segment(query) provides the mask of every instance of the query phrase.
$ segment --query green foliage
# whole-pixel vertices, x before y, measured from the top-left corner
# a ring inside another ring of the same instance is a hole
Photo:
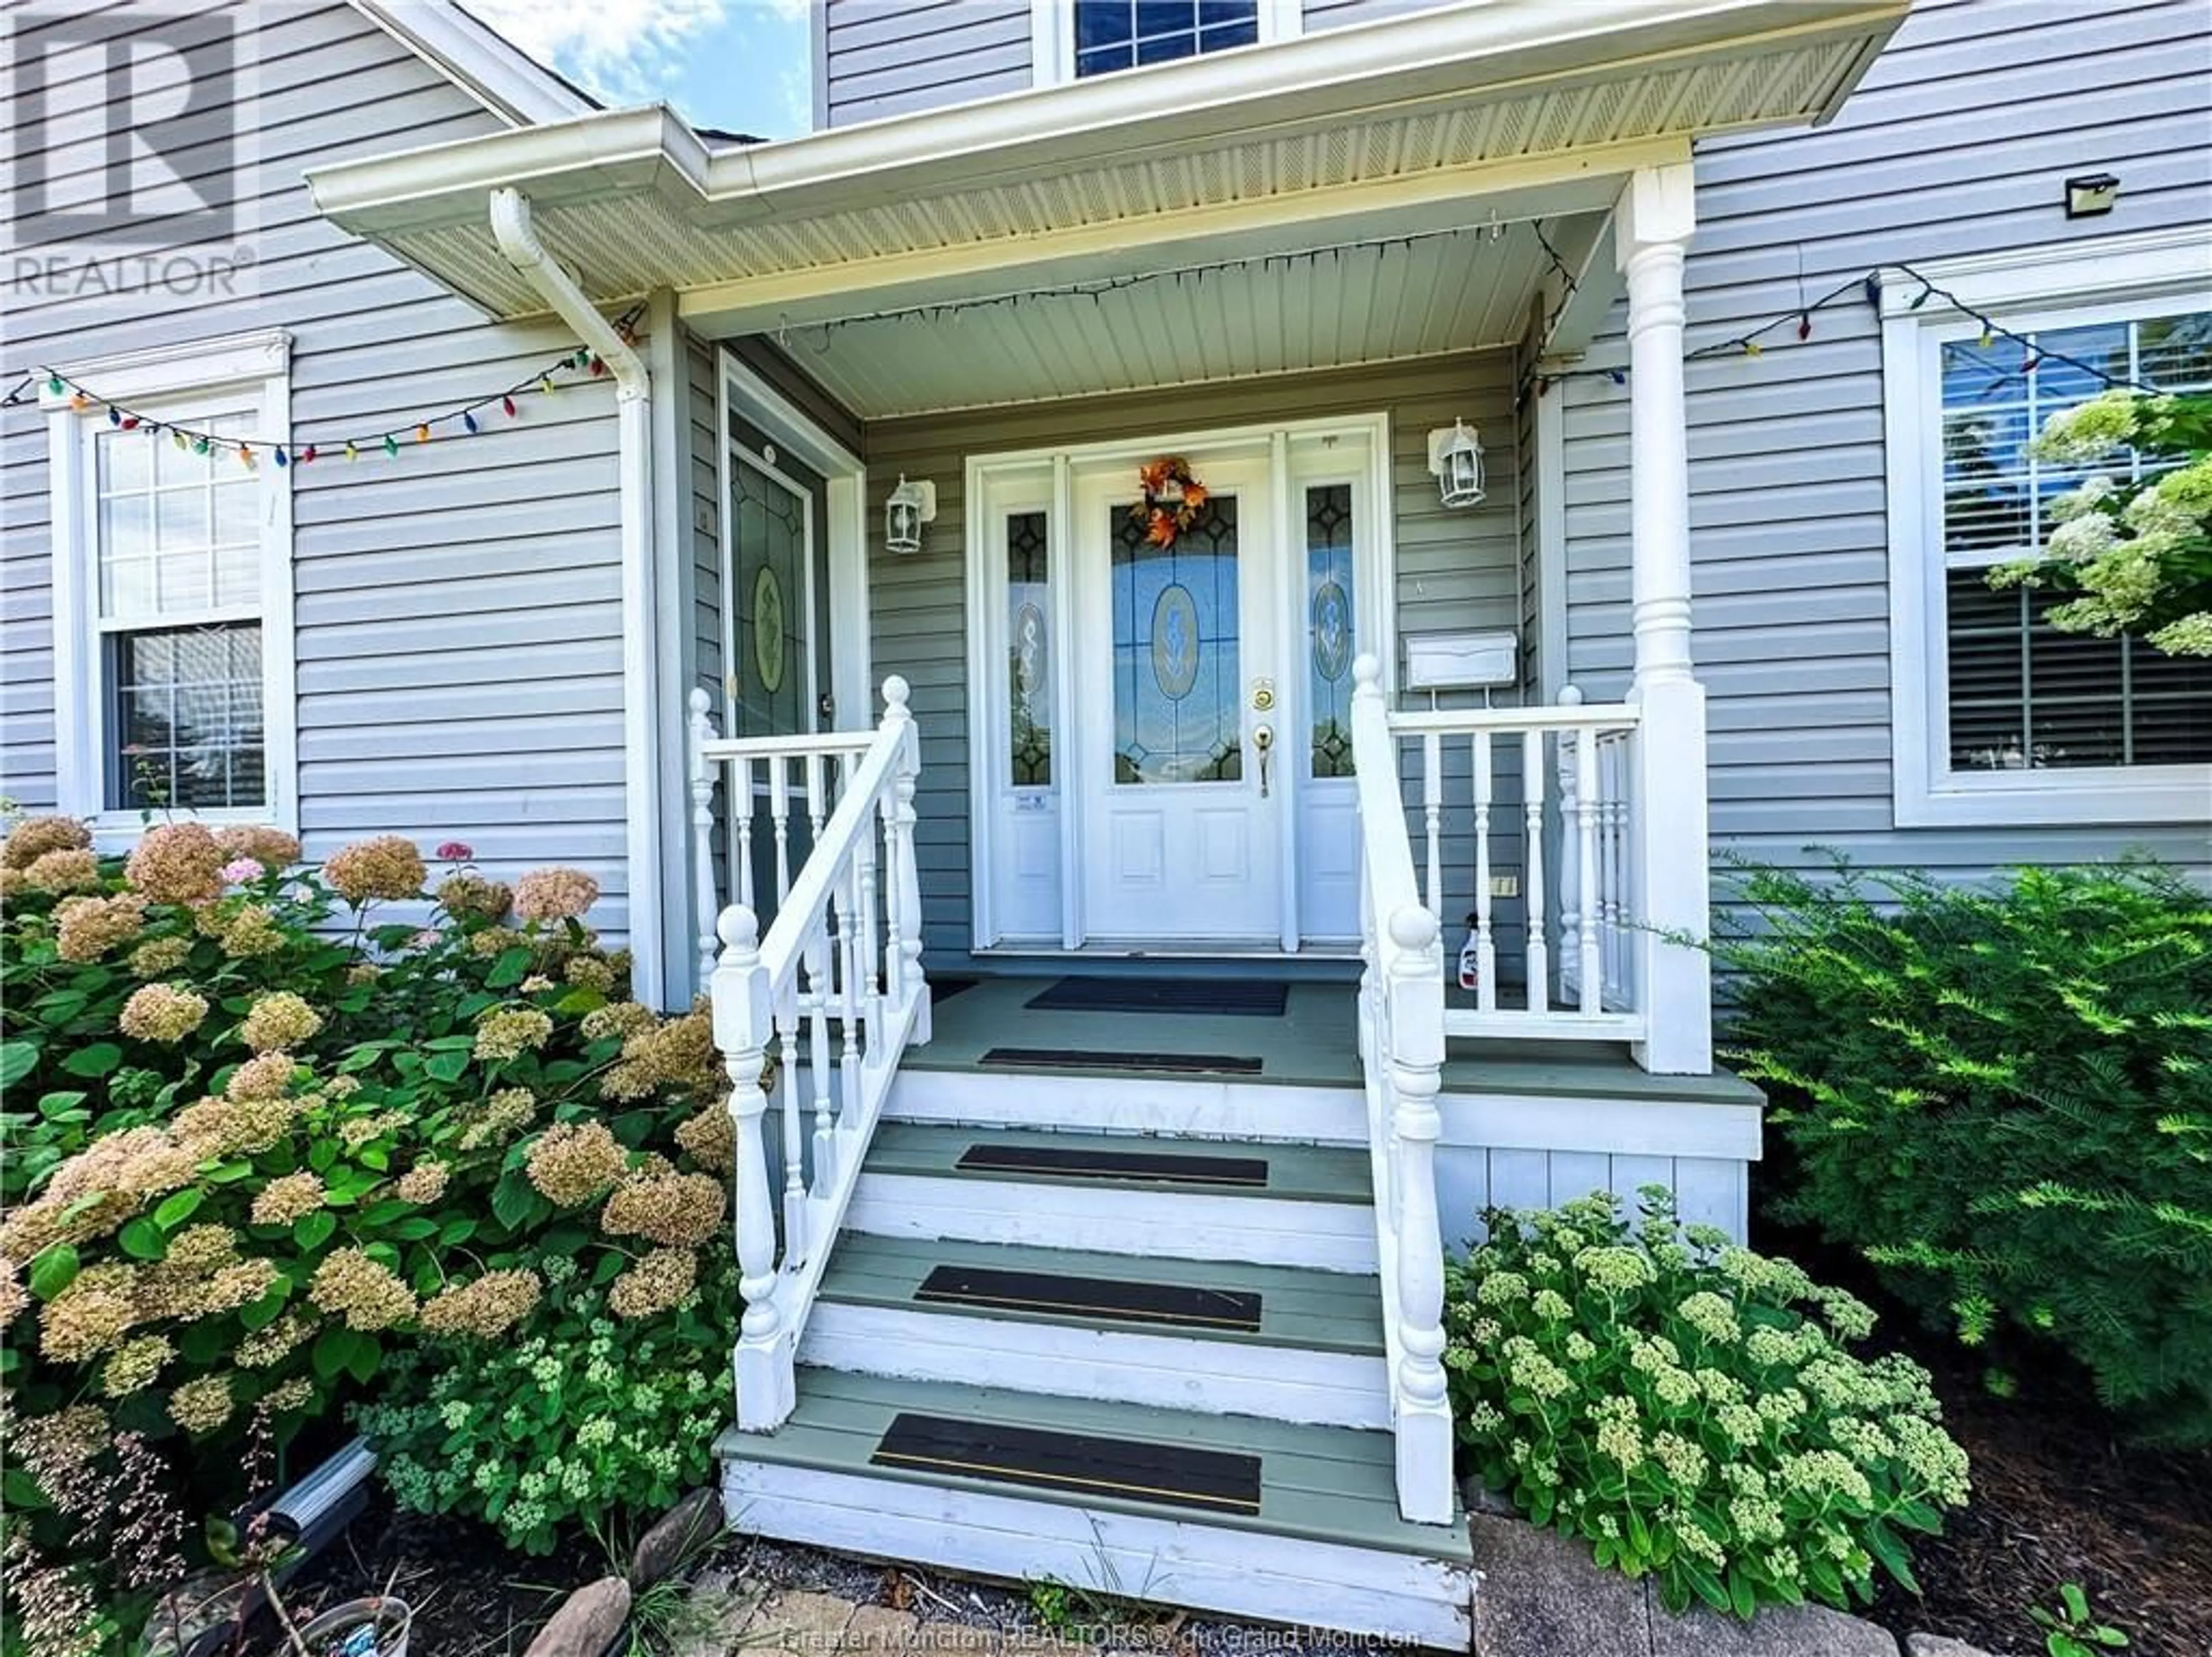
[[[1588,1542],[1600,1566],[1655,1579],[1668,1607],[1679,1611],[1696,1599],[1748,1619],[1763,1602],[1848,1604],[1872,1598],[1875,1567],[1913,1588],[1904,1532],[1937,1532],[1942,1510],[1966,1501],[1966,1457],[1942,1429],[1925,1373],[1899,1355],[1863,1362],[1848,1349],[1871,1332],[1874,1313],[1847,1295],[1818,1287],[1797,1267],[1732,1246],[1709,1227],[1679,1228],[1667,1190],[1644,1188],[1642,1228],[1632,1228],[1616,1198],[1600,1193],[1553,1211],[1486,1210],[1488,1240],[1447,1270],[1445,1362],[1466,1459],[1534,1522]]]
[[[2136,631],[2155,648],[2172,655],[2212,655],[2212,393],[2157,394],[2118,389],[2051,417],[2030,448],[2045,464],[2088,468],[2085,480],[2045,509],[2055,527],[2042,555],[1993,570],[1991,584],[2048,586],[2076,596],[2050,611],[2050,620],[2059,629],[2110,637]]]
[[[617,1512],[664,1509],[711,1471],[713,1440],[728,1417],[727,1374],[740,1299],[731,1256],[720,1251],[692,1295],[665,1315],[647,1320],[622,1319],[607,1311],[608,1260],[589,1273],[550,1249],[538,1257],[548,1290],[523,1339],[450,1351],[434,1344],[399,1359],[386,1400],[359,1410],[357,1424],[380,1447],[382,1473],[401,1504],[416,1511],[480,1518],[495,1526],[513,1546],[532,1554],[550,1551],[569,1525],[602,1527]]]
[[[2098,1657],[2099,1651],[2123,1648],[2130,1645],[2129,1636],[2118,1629],[2095,1620],[2087,1593],[2077,1583],[2065,1582],[2058,1587],[2059,1605],[2056,1611],[2038,1605],[2028,1608],[2031,1619],[2045,1632],[2045,1643],[2046,1657]]]
[[[2184,1445],[2212,1444],[2212,900],[2154,866],[2021,871],[2000,887],[1948,887],[1909,875],[1869,880],[1841,866],[1831,880],[1757,870],[1743,881],[1757,929],[1716,944],[1717,957],[1736,975],[1732,1058],[1777,1093],[1767,1119],[1786,1141],[1793,1179],[1778,1203],[1780,1213],[1864,1254],[1891,1288],[1978,1348],[2003,1337],[2064,1350],[2085,1367],[2103,1399],[2148,1436]],[[2013,1366],[2032,1386],[2034,1364]]]

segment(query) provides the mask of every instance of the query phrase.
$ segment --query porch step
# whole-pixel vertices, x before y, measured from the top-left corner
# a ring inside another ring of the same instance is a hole
[[[1020,1581],[1051,1581],[1098,1592],[1248,1617],[1279,1617],[1464,1651],[1468,1642],[1474,1568],[1465,1524],[1411,1526],[1397,1515],[1392,1439],[1387,1434],[804,1368],[793,1415],[771,1435],[726,1432],[718,1441],[727,1514],[735,1530]]]
[[[1377,1268],[1368,1153],[1347,1148],[1235,1141],[1187,1142],[1122,1134],[1093,1134],[887,1122],[876,1133],[846,1220],[849,1232],[868,1234],[1315,1268],[1334,1272],[1371,1273]]]
[[[994,1244],[848,1234],[833,1252],[801,1346],[800,1361],[845,1371],[1001,1386],[1085,1398],[1355,1427],[1388,1427],[1389,1403],[1379,1282],[1373,1276],[1257,1264],[1190,1261]]]

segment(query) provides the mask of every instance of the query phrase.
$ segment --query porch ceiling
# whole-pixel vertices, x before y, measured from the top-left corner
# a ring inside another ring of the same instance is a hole
[[[319,210],[501,318],[536,314],[543,302],[500,254],[488,228],[488,192],[511,186],[530,197],[537,232],[600,304],[672,287],[693,325],[709,333],[763,332],[959,297],[1384,235],[1606,210],[1630,168],[1680,156],[1697,134],[1826,118],[1906,12],[1905,0],[1462,0],[1379,22],[757,146],[712,148],[664,107],[613,112],[317,170],[309,180]],[[1408,266],[1448,259],[1447,243]]]

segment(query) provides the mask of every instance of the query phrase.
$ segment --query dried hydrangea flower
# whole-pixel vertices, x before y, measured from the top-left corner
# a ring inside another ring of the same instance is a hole
[[[431,1299],[424,1307],[419,1321],[426,1334],[492,1340],[505,1333],[535,1308],[543,1289],[539,1278],[530,1270],[493,1271],[469,1284],[449,1287]]]
[[[514,898],[514,912],[525,922],[556,922],[582,917],[599,897],[599,883],[587,873],[570,867],[553,866],[526,872],[516,883]]]
[[[196,1306],[189,1315],[193,1319],[220,1315],[252,1304],[262,1299],[276,1283],[279,1274],[271,1261],[254,1257],[222,1268],[205,1279]]]
[[[31,889],[57,894],[98,890],[102,879],[97,854],[88,849],[56,850],[41,855],[23,871],[23,885]]]
[[[324,1020],[301,996],[289,991],[276,991],[257,998],[239,1030],[240,1038],[257,1053],[295,1048],[309,1040],[323,1028]]]
[[[173,972],[186,962],[192,947],[191,940],[179,935],[152,940],[138,946],[128,959],[129,970],[137,977],[151,979]]]
[[[333,890],[357,907],[375,899],[404,900],[420,896],[427,878],[427,868],[416,846],[402,836],[378,836],[349,844],[331,856],[323,866],[323,880]]]
[[[26,870],[40,857],[53,851],[90,848],[93,840],[88,825],[76,819],[57,816],[42,816],[25,819],[0,844],[0,865]]]
[[[718,1173],[730,1173],[735,1167],[735,1125],[726,1109],[712,1104],[684,1121],[675,1130],[676,1142],[700,1165]]]
[[[249,1211],[252,1222],[258,1225],[288,1226],[307,1215],[325,1208],[327,1195],[323,1179],[316,1173],[304,1170],[272,1179],[256,1197]]]
[[[177,1043],[198,1028],[210,1011],[207,999],[192,991],[171,984],[147,984],[133,992],[121,1010],[118,1026],[124,1033],[142,1040],[165,1043]]]
[[[203,1157],[226,1156],[240,1151],[255,1152],[269,1148],[283,1136],[301,1113],[301,1102],[283,1098],[248,1100],[209,1098],[186,1107],[173,1121],[173,1130],[177,1140]]]
[[[282,951],[289,941],[270,911],[258,904],[246,904],[226,918],[216,933],[222,949],[231,959],[257,959]]]
[[[151,901],[182,905],[208,902],[221,895],[223,885],[221,870],[227,858],[211,832],[203,825],[187,822],[161,825],[148,831],[131,854],[125,871],[129,884]]]
[[[672,1174],[626,1180],[610,1197],[600,1219],[601,1228],[611,1236],[641,1236],[664,1246],[689,1247],[704,1242],[720,1228],[727,1198],[720,1182],[705,1174]]]
[[[564,978],[569,984],[605,993],[611,990],[614,983],[614,970],[603,957],[592,954],[580,954],[569,959],[563,969]]]
[[[186,1432],[198,1436],[216,1431],[229,1420],[235,1405],[228,1373],[203,1376],[181,1385],[171,1395],[168,1411],[173,1420]]]
[[[531,1146],[526,1160],[526,1175],[539,1193],[562,1207],[574,1206],[595,1198],[623,1176],[627,1167],[627,1153],[604,1123],[562,1124],[550,1128]]]
[[[210,1273],[236,1261],[240,1240],[233,1228],[222,1224],[204,1223],[185,1228],[170,1239],[163,1264],[197,1273]]]
[[[439,905],[454,917],[496,921],[507,913],[513,903],[513,892],[506,885],[472,873],[459,872],[450,874],[438,884],[434,895]]]
[[[214,832],[218,847],[228,858],[250,858],[268,870],[280,870],[301,861],[301,844],[292,835],[266,825],[240,825],[219,828]]]
[[[343,1319],[349,1328],[367,1332],[380,1330],[414,1317],[417,1306],[416,1296],[394,1272],[359,1249],[349,1247],[331,1253],[319,1267],[309,1286],[309,1299],[318,1309]]]
[[[395,1183],[395,1193],[401,1200],[420,1206],[434,1203],[443,1197],[449,1183],[451,1170],[447,1163],[428,1161],[414,1166]]]
[[[281,1414],[300,1410],[313,1402],[314,1395],[313,1385],[307,1377],[300,1376],[282,1382],[264,1396],[260,1407],[270,1414]]]
[[[473,1051],[477,1059],[495,1063],[512,1060],[525,1051],[541,1049],[552,1035],[554,1026],[550,1016],[539,1009],[526,1008],[496,1008],[484,1014],[478,1022]]]
[[[287,1051],[262,1052],[240,1064],[232,1073],[224,1090],[226,1098],[239,1103],[279,1099],[289,1090],[298,1063]]]
[[[248,1333],[240,1341],[233,1355],[235,1362],[243,1368],[265,1368],[278,1363],[313,1336],[317,1327],[315,1321],[297,1313],[288,1313],[264,1329]]]
[[[100,1373],[100,1390],[108,1398],[120,1398],[141,1392],[154,1382],[175,1354],[172,1343],[159,1335],[144,1335],[127,1340],[109,1356]]]
[[[631,1036],[655,1026],[659,1020],[651,1009],[635,1001],[619,1001],[586,1013],[579,1026],[586,1040],[595,1042],[617,1036],[626,1040]]]
[[[623,1100],[643,1099],[665,1091],[703,1100],[720,1096],[726,1088],[726,1074],[714,1038],[710,1004],[702,997],[689,1013],[634,1033],[625,1043],[621,1061],[608,1070],[600,1081],[603,1095]]]
[[[493,926],[472,934],[469,938],[467,946],[471,953],[479,958],[489,959],[498,956],[509,948],[527,946],[530,941],[520,933],[507,927]]]
[[[54,1363],[81,1363],[115,1346],[138,1319],[135,1269],[118,1263],[106,1263],[84,1268],[72,1282],[40,1308],[40,1355]]]
[[[96,960],[111,949],[136,938],[143,929],[148,899],[139,892],[126,892],[103,898],[78,895],[63,899],[55,911],[58,952],[63,959],[81,963]]]
[[[20,1280],[20,1270],[15,1259],[0,1256],[0,1327],[9,1324],[29,1305],[30,1297]]]
[[[678,1306],[691,1294],[696,1279],[696,1256],[689,1249],[664,1248],[653,1251],[616,1278],[609,1291],[608,1307],[616,1316],[627,1319],[641,1319]]]
[[[493,1094],[465,1125],[459,1147],[464,1151],[472,1151],[491,1143],[501,1142],[512,1137],[534,1118],[538,1101],[527,1088],[506,1088]]]

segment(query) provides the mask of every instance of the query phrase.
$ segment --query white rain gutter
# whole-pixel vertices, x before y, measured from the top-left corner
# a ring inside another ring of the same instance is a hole
[[[501,252],[584,344],[605,362],[616,382],[618,433],[618,485],[623,679],[627,886],[634,997],[650,1007],[662,1008],[665,981],[659,845],[659,774],[654,694],[657,679],[658,631],[653,619],[654,564],[652,523],[651,379],[644,362],[606,320],[539,240],[532,225],[529,198],[513,187],[499,187],[489,192],[489,224]]]

